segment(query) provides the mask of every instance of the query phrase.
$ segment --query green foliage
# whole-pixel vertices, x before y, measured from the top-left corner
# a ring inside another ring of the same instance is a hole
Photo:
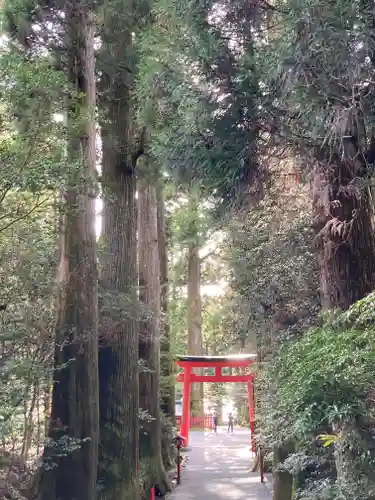
[[[203,340],[206,351],[210,354],[215,355],[226,354],[237,340],[236,332],[233,332],[231,328],[232,318],[232,305],[227,294],[212,297],[208,296],[203,298]]]
[[[0,165],[2,165],[1,188],[4,195],[12,187],[26,189],[34,193],[44,190],[60,187],[66,175],[66,160],[64,156],[64,144],[62,140],[65,135],[65,127],[59,115],[62,119],[62,100],[64,92],[64,80],[61,74],[52,69],[49,61],[45,58],[36,58],[27,59],[10,48],[1,58],[0,65],[0,104],[2,111],[2,118],[0,124]]]
[[[0,130],[0,263],[2,288],[0,295],[0,302],[8,305],[0,319],[1,363],[0,376],[1,380],[0,403],[1,408],[0,437],[3,446],[21,454],[24,461],[37,456],[44,438],[46,416],[49,412],[55,319],[55,297],[58,290],[55,281],[57,265],[57,240],[59,200],[59,190],[64,188],[68,174],[76,165],[66,165],[65,150],[66,127],[62,114],[67,88],[65,74],[56,70],[48,54],[37,51],[27,54],[12,38],[4,37],[2,41],[0,64],[0,107],[1,111]],[[20,31],[27,29],[27,8],[31,8],[31,2],[6,2],[8,19],[19,20]]]
[[[200,203],[196,208],[192,208],[188,198],[181,194],[177,202],[175,202],[170,220],[170,230],[176,244],[178,243],[182,248],[186,247],[191,241],[195,242],[198,235],[198,241],[203,243],[208,237],[212,228],[212,222],[209,216],[208,210]]]
[[[290,0],[286,2],[276,2],[273,26],[269,42],[260,49],[264,56],[259,59],[260,71],[264,76],[268,96],[272,96],[267,102],[269,115],[288,144],[302,148],[305,154],[313,154],[317,159],[325,157],[329,161],[329,154],[348,154],[350,144],[358,148],[359,155],[367,156],[373,127],[373,97],[374,89],[370,83],[374,70],[374,39],[372,32],[374,19],[372,8],[368,2],[338,0],[327,2],[319,0]],[[357,143],[351,143],[351,137],[356,137]]]
[[[241,338],[247,338],[253,348],[271,349],[272,343],[277,340],[282,332],[290,334],[300,331],[315,321],[319,305],[316,259],[311,246],[311,232],[309,228],[309,207],[305,205],[306,195],[303,185],[294,189],[286,199],[277,191],[273,190],[255,207],[250,211],[232,219],[230,226],[233,242],[228,252],[231,284],[233,291],[234,308],[233,328]]]
[[[195,182],[218,202],[234,203],[234,197],[258,170],[253,144],[257,135],[256,126],[258,90],[253,58],[253,49],[250,31],[251,13],[245,9],[246,22],[237,22],[243,14],[240,6],[233,6],[233,11],[228,13],[229,31],[233,37],[244,41],[244,52],[233,53],[229,47],[230,40],[213,14],[215,8],[214,3],[207,2],[204,6],[188,2],[177,4],[163,0],[154,5],[155,23],[144,34],[141,46],[142,58],[139,75],[138,94],[142,105],[139,117],[140,121],[152,126],[152,151],[169,170],[180,183]]]
[[[310,470],[319,471],[303,484],[299,498],[308,498],[315,491],[315,498],[322,498],[318,494],[324,480],[332,498],[370,498],[374,487],[372,469],[375,463],[375,455],[371,437],[371,422],[374,417],[372,394],[375,371],[375,346],[372,323],[374,314],[373,310],[374,292],[353,306],[349,311],[323,326],[312,329],[297,339],[285,342],[271,360],[265,362],[262,368],[262,380],[269,380],[270,393],[263,395],[262,413],[264,411],[263,429],[269,445],[278,446],[294,441],[298,447],[298,453],[290,456],[282,466],[296,474]],[[336,481],[330,472],[334,462],[340,465],[340,474]],[[365,487],[358,478],[366,475]]]
[[[375,346],[371,339],[372,334],[368,331],[360,332],[351,329],[342,331],[327,326],[309,331],[299,341],[283,346],[280,350],[279,359],[274,365],[272,374],[282,381],[279,390],[279,395],[283,408],[288,410],[288,417],[290,424],[288,431],[299,439],[320,429],[327,429],[333,426],[338,426],[347,420],[352,420],[369,412],[367,396],[372,386],[372,379],[375,368],[373,357]]]
[[[2,350],[0,405],[1,409],[0,438],[3,444],[13,443],[19,452],[29,425],[31,430],[31,452],[35,454],[35,446],[39,446],[44,434],[44,416],[49,409],[45,407],[45,394],[49,394],[51,381],[51,363],[53,358],[54,306],[53,296],[56,291],[54,281],[56,270],[55,223],[51,214],[51,205],[47,205],[28,215],[27,219],[15,222],[6,230],[0,232],[0,266],[2,278],[1,302],[7,304],[7,310],[1,313],[0,324],[0,339]],[[12,195],[13,203],[27,208],[27,201],[18,193]]]

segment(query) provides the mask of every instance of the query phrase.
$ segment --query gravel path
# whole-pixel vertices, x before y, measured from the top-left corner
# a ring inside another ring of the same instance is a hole
[[[189,445],[192,449],[187,453],[189,458],[186,468],[182,471],[181,483],[172,494],[168,496],[168,500],[271,500],[271,495],[267,487],[260,482],[259,474],[250,472],[252,458],[249,450],[250,432],[244,429],[235,429],[234,435],[228,435],[225,428],[219,428],[217,434],[209,432],[191,432]]]

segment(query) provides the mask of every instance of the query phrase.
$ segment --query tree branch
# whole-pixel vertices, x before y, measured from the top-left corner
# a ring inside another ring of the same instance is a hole
[[[35,205],[29,210],[28,210],[23,214],[15,218],[8,223],[1,227],[0,228],[0,233],[12,226],[14,224],[26,218],[30,215],[36,210],[50,200],[52,196],[48,196],[50,197],[45,198],[41,201],[37,201]]]
[[[200,261],[201,263],[208,259],[210,256],[215,255],[218,249],[217,247],[215,250],[209,252],[204,256],[200,258]]]

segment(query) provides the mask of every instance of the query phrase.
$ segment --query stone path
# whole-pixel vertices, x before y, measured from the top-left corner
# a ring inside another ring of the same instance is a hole
[[[265,484],[260,483],[259,473],[250,473],[252,458],[249,450],[250,432],[244,429],[235,429],[234,435],[228,435],[225,428],[219,428],[217,435],[211,432],[191,432],[189,445],[192,449],[188,453],[188,462],[186,468],[182,472],[181,483],[172,494],[168,496],[168,500],[271,500],[271,493]]]

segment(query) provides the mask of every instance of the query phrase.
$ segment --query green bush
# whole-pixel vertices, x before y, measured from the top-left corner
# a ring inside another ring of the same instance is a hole
[[[296,477],[296,498],[357,498],[373,498],[375,480],[372,476],[375,464],[375,450],[372,433],[374,413],[375,347],[374,325],[375,311],[374,306],[375,292],[354,305],[349,311],[334,318],[317,328],[311,329],[297,339],[284,341],[277,353],[263,365],[260,380],[264,383],[262,413],[262,429],[268,446],[282,446],[292,441],[295,445],[295,451],[280,467],[286,469]]]

